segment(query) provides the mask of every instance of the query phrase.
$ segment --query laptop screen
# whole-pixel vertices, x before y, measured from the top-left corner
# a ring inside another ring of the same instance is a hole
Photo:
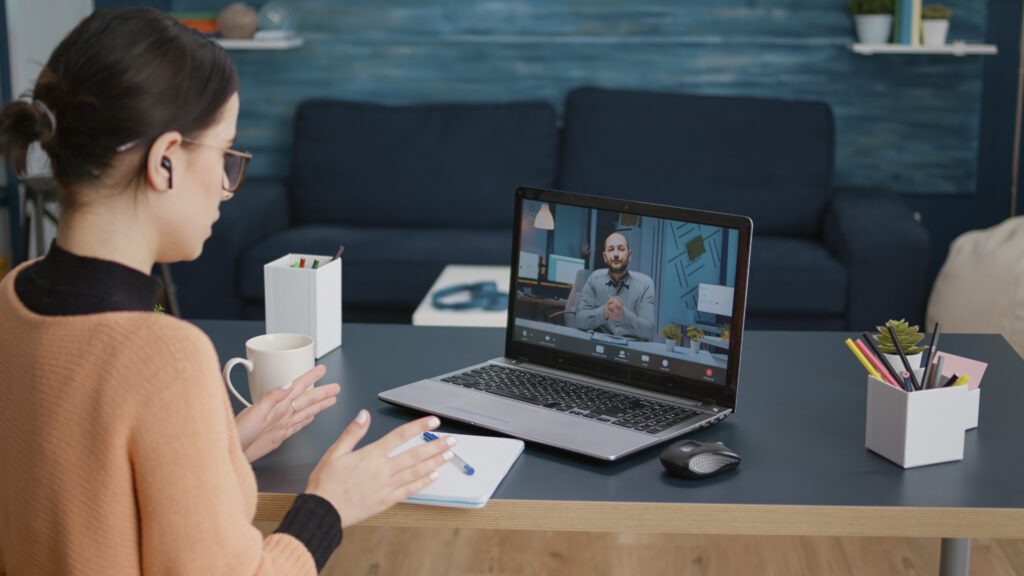
[[[534,352],[531,357],[576,361],[576,367],[588,367],[597,375],[618,374],[630,384],[689,381],[707,388],[732,386],[734,399],[736,363],[729,360],[738,353],[737,333],[742,329],[750,232],[748,219],[695,211],[690,211],[568,194],[539,192],[518,196],[516,248],[521,258],[513,278],[510,339]],[[739,225],[730,228],[731,218]]]

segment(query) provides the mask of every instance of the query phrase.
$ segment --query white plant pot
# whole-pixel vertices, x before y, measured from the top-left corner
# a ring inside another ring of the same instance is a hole
[[[884,354],[883,354],[893,368],[898,372],[905,370],[904,366],[900,357],[898,354]],[[919,353],[913,355],[907,356],[908,361],[912,369],[920,369],[923,359],[923,353]]]
[[[689,346],[690,346],[690,350],[693,355],[697,355],[699,351],[699,341],[693,340],[691,339]]]
[[[922,20],[922,43],[927,46],[941,46],[945,45],[949,27],[949,20],[929,19]]]
[[[891,14],[868,14],[854,16],[856,30],[859,41],[865,44],[883,44],[888,43],[891,37],[892,29],[892,22],[893,18]]]
[[[676,340],[666,338],[665,343],[667,352],[674,352],[675,348],[678,344]]]

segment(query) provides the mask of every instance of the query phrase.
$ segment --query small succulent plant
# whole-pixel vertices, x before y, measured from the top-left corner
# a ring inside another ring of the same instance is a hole
[[[681,334],[681,330],[677,324],[668,324],[661,330],[661,335],[668,340],[673,340],[677,342],[680,340]]]
[[[704,338],[704,334],[703,330],[699,327],[695,326],[689,326],[686,331],[686,335],[690,340],[699,342]]]
[[[165,313],[165,309],[162,304],[158,303],[154,306],[153,312],[158,313]]]
[[[904,318],[898,321],[890,319],[884,326],[876,326],[878,332],[874,335],[874,339],[880,352],[884,354],[899,354],[886,327],[891,326],[894,330],[901,348],[905,354],[909,356],[922,352],[926,347],[918,345],[925,337],[917,325],[910,326]]]
[[[729,342],[731,334],[731,324],[722,324],[721,327],[720,336],[724,342]]]
[[[887,14],[893,14],[895,10],[895,5],[893,0],[849,0],[848,7],[851,14],[856,15]]]
[[[923,6],[921,14],[922,19],[926,19],[949,20],[951,17],[953,12],[951,8],[941,4],[931,4]]]

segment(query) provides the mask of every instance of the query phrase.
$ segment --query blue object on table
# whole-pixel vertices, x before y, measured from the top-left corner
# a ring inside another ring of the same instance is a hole
[[[454,462],[461,470],[465,475],[471,476],[475,473],[475,469],[453,451],[452,452]],[[428,441],[434,441],[439,439],[438,436],[430,432],[424,432],[423,435],[424,440]]]
[[[460,284],[440,289],[432,295],[432,305],[436,308],[442,310],[463,310],[480,309],[493,311],[500,310],[506,310],[508,306],[508,294],[499,290],[495,282],[491,281]],[[464,292],[469,294],[469,299],[455,302],[444,302],[445,298]]]

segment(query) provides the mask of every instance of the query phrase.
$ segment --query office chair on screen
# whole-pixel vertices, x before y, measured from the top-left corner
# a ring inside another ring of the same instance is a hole
[[[576,326],[575,320],[578,307],[581,296],[582,290],[590,274],[589,270],[584,268],[577,271],[574,283],[565,304],[564,308],[546,316],[548,321],[556,323],[560,320],[564,326],[575,328]]]

